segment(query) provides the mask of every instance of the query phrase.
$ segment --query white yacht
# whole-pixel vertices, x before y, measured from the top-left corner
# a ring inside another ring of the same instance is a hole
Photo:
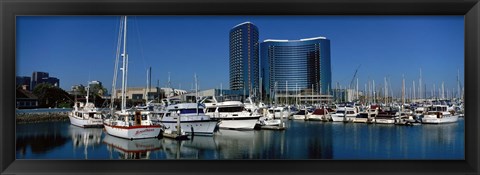
[[[220,120],[219,127],[222,129],[227,129],[248,130],[253,130],[257,122],[261,116],[257,113],[248,111],[244,108],[244,104],[239,101],[225,101],[223,102],[205,103],[205,114],[210,116],[212,118]]]
[[[453,115],[448,111],[448,106],[446,105],[434,105],[430,107],[427,113],[425,114],[424,115],[422,119],[422,123],[432,124],[451,123],[457,122],[459,116]]]
[[[81,127],[103,127],[103,118],[101,110],[95,107],[93,103],[89,102],[89,89],[87,85],[87,90],[86,103],[78,102],[75,99],[75,103],[72,111],[68,114],[70,122],[73,125]]]
[[[284,107],[273,107],[275,108],[270,108],[268,111],[268,117],[270,117],[276,119],[281,119],[283,117],[285,119],[287,119],[288,118],[290,114],[288,110],[288,108]]]
[[[347,122],[353,122],[353,120],[357,117],[358,113],[355,107],[351,107],[346,106],[342,107],[338,107],[335,112],[335,113],[331,115],[332,120],[335,122],[342,122],[340,121]]]
[[[213,135],[216,127],[218,123],[218,119],[214,119],[209,116],[204,114],[204,107],[195,103],[181,103],[173,105],[167,106],[166,111],[161,119],[160,117],[160,121],[164,126],[166,130],[171,130],[172,132],[176,132],[178,123],[179,121],[181,130],[190,135]],[[180,119],[180,121],[176,120]]]
[[[155,123],[151,121],[149,111],[129,110],[126,109],[126,96],[128,64],[128,56],[126,51],[127,23],[127,18],[125,15],[122,19],[123,21],[120,26],[119,35],[121,37],[123,33],[123,52],[121,55],[122,57],[122,86],[121,91],[122,95],[121,102],[121,111],[117,111],[116,113],[113,113],[113,106],[111,110],[113,114],[112,118],[107,119],[104,121],[104,125],[106,132],[110,135],[122,138],[129,139],[138,139],[151,138],[158,137],[160,133],[161,129],[161,125]],[[118,71],[117,67],[119,60],[119,56],[116,59],[114,78],[113,77],[115,83],[117,78],[116,76]],[[115,84],[114,82],[112,88],[115,92]],[[120,49],[117,49],[117,57],[119,54]],[[118,47],[122,47],[120,45],[120,41]]]
[[[88,103],[88,99],[86,104],[80,102],[76,102],[74,106],[74,108],[68,115],[70,122],[73,125],[81,127],[103,127],[103,119],[101,110],[95,107],[93,103]]]
[[[390,107],[383,107],[385,108],[381,111],[379,111],[377,115],[376,115],[374,120],[376,124],[394,124],[395,122],[395,115],[397,112],[393,109]]]

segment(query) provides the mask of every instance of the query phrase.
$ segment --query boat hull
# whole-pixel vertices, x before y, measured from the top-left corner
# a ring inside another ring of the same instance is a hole
[[[352,122],[357,123],[367,123],[368,119],[369,118],[356,118],[352,120],[354,121]]]
[[[190,135],[213,135],[218,122],[219,121],[213,120],[208,120],[206,121],[182,121],[180,122],[181,130]],[[177,132],[177,122],[175,121],[162,121],[162,123],[165,127],[165,129],[170,130],[173,132]]]
[[[250,119],[240,119],[242,118],[234,119],[220,119],[219,128],[221,129],[225,129],[244,130],[253,130],[257,122],[259,117],[258,118]]]
[[[80,127],[85,127],[83,128],[90,127],[103,127],[103,120],[101,119],[90,118],[84,119],[77,117],[71,114],[69,116],[70,123],[73,125]]]
[[[305,120],[306,118],[306,116],[304,115],[293,115],[292,118],[294,120]]]
[[[128,139],[137,139],[154,138],[159,136],[161,130],[161,126],[160,125],[140,126],[130,126],[126,127],[122,126],[114,126],[105,124],[104,127],[107,133],[110,135],[117,137]]]
[[[331,115],[332,121],[335,122],[343,122],[344,120],[344,116],[340,115]]]
[[[395,122],[395,120],[394,119],[384,118],[376,118],[375,121],[376,124],[394,124]]]
[[[451,117],[446,117],[438,118],[434,117],[430,118],[431,117],[426,117],[422,118],[422,123],[429,124],[435,124],[450,123],[454,123],[458,121],[458,116],[449,116]]]

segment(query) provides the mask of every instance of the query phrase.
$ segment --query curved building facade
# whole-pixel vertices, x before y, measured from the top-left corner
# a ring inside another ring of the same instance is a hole
[[[261,43],[260,49],[261,53],[260,74],[262,85],[262,98],[265,99],[271,98],[274,93],[278,93],[285,94],[286,89],[292,95],[300,91],[310,91],[312,90],[316,93],[326,94],[331,88],[331,71],[330,48],[330,41],[324,37],[311,38],[296,40],[272,40],[268,39]]]
[[[229,53],[230,87],[231,90],[244,90],[247,94],[252,95],[258,93],[259,82],[259,36],[258,29],[255,25],[250,22],[244,22],[234,27],[230,30],[229,37],[230,55]]]

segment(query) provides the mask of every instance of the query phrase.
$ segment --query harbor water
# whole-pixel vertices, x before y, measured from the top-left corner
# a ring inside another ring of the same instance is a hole
[[[136,140],[128,140],[110,136],[101,128],[81,128],[70,125],[70,122],[47,122],[27,124],[16,124],[16,159],[94,159],[98,160],[125,159],[197,159],[201,160],[224,159],[286,159],[290,160],[309,159],[360,160],[368,159],[375,160],[464,160],[465,133],[464,128],[464,118],[455,123],[435,125],[402,126],[390,124],[373,124],[290,120],[286,121],[287,129],[282,131],[272,130],[256,130],[250,131],[220,130],[212,136],[195,136],[183,141],[179,141],[167,138],[160,138]]]

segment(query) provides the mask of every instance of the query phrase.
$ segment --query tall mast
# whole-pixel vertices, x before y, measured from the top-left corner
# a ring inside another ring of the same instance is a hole
[[[422,86],[422,72],[420,67],[420,72],[419,87],[419,95],[420,93],[419,98],[421,98],[421,99],[426,97],[426,95],[424,96],[422,96],[422,94],[426,94],[426,92],[424,93],[422,93],[422,89],[423,91]]]
[[[402,105],[405,104],[405,82],[404,75],[402,75],[403,79],[402,77]]]
[[[110,107],[111,111],[111,115],[113,115],[114,100],[115,100],[117,94],[116,89],[117,80],[118,72],[118,68],[120,53],[122,38],[121,40],[123,25],[124,25],[122,20],[120,20],[120,24],[117,43],[117,47],[115,60],[114,73],[112,84],[112,89],[111,94],[112,92],[111,99]]]
[[[459,70],[457,68],[457,98],[460,98],[461,97],[460,88],[459,74]]]
[[[123,46],[123,50],[122,57],[123,61],[122,70],[122,101],[121,108],[122,112],[124,112],[126,108],[126,98],[127,74],[126,75],[128,67],[128,57],[126,52],[127,34],[127,18],[128,17],[124,16],[124,31]]]
[[[199,107],[198,101],[199,97],[198,99],[198,87],[197,76],[195,72],[194,76],[195,80],[195,91],[196,95],[195,93],[196,103],[196,112],[198,116],[199,114],[199,109],[198,105]]]

